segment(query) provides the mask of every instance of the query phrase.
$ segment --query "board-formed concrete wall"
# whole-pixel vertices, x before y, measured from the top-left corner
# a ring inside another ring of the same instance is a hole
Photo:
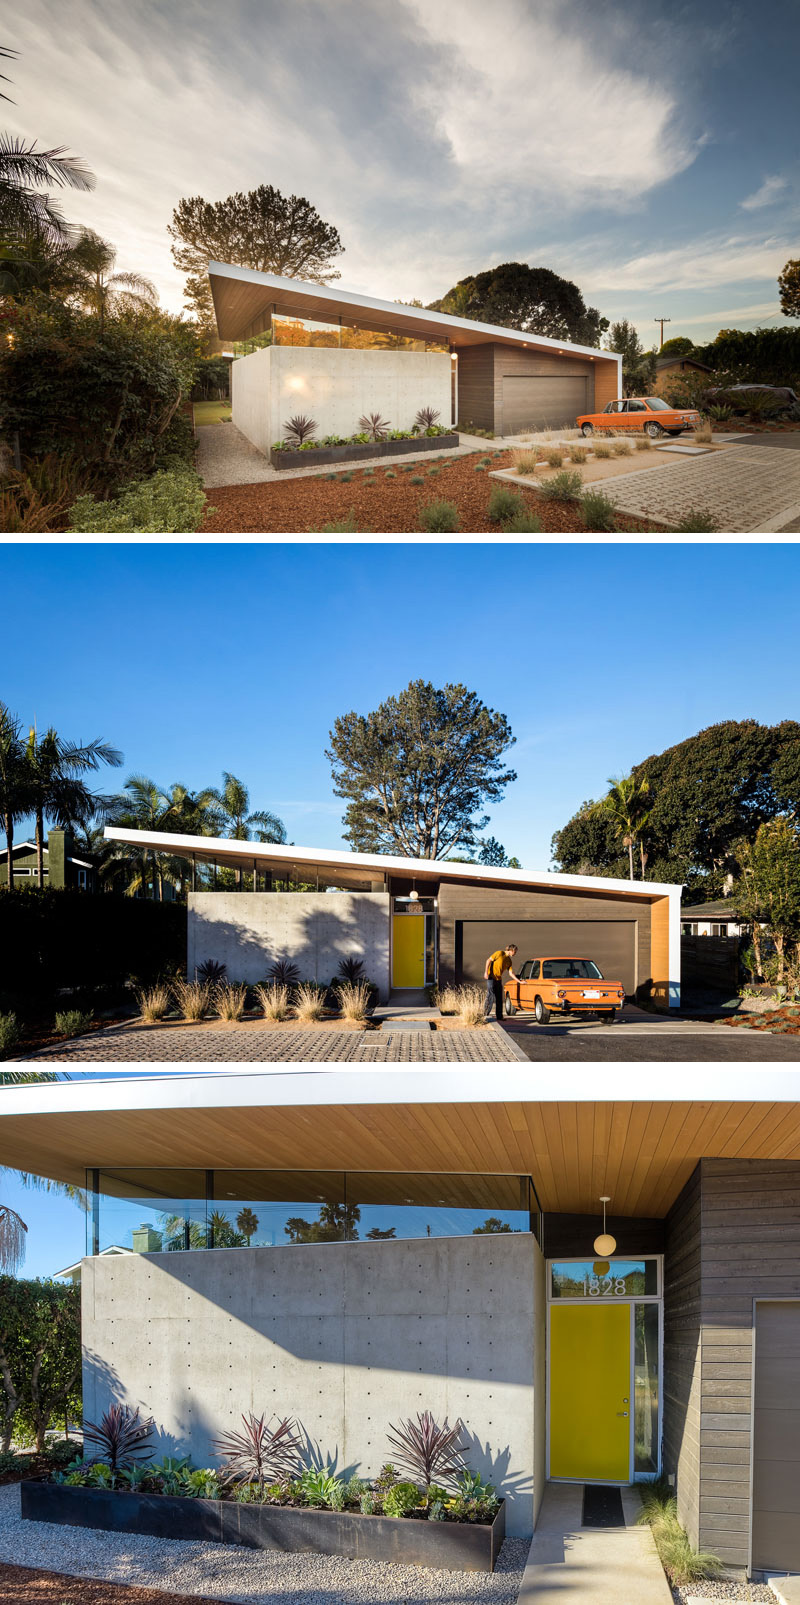
[[[211,1442],[218,1432],[238,1428],[242,1412],[293,1417],[301,1423],[316,1455],[335,1461],[337,1473],[374,1475],[390,1456],[386,1427],[424,1410],[465,1422],[469,1465],[491,1479],[509,1500],[509,1531],[520,1536],[533,1530],[533,1466],[543,1464],[534,1447],[534,1380],[544,1376],[533,1355],[544,1353],[544,1283],[539,1246],[531,1235],[494,1236],[180,1252],[87,1259],[83,1263],[84,1408],[87,1420],[98,1420],[111,1401],[125,1401],[156,1419],[157,1453],[189,1453],[198,1465],[218,1464]],[[544,1399],[537,1408],[539,1436],[543,1429]]]
[[[439,424],[449,426],[451,419],[451,363],[447,353],[273,346],[233,361],[231,379],[233,422],[260,451],[268,453],[273,443],[286,437],[286,422],[298,413],[314,419],[316,438],[334,434],[346,437],[358,431],[361,416],[377,413],[394,429],[411,429],[419,409],[429,405],[440,412]]]
[[[317,892],[236,892],[197,892],[189,894],[187,928],[187,973],[193,977],[196,967],[211,958],[226,965],[229,978],[250,983],[264,981],[269,964],[278,957],[288,957],[298,966],[301,979],[329,984],[344,956],[361,956],[367,977],[377,985],[382,1002],[389,996],[390,896],[383,892]]]

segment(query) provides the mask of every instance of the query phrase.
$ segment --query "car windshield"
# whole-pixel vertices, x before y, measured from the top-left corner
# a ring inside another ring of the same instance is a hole
[[[542,970],[543,979],[599,980],[603,978],[600,970],[593,961],[586,959],[568,959],[553,959],[543,961]]]
[[[673,410],[663,398],[657,397],[648,397],[644,399],[651,410]]]

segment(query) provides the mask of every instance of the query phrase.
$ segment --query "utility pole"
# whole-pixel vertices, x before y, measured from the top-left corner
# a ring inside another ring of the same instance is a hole
[[[654,321],[660,324],[660,345],[659,349],[663,347],[664,339],[664,324],[670,322],[671,318],[661,318],[655,317]]]

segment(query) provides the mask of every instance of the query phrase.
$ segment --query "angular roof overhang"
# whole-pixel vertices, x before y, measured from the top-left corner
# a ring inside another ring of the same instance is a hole
[[[139,1167],[531,1175],[543,1210],[594,1213],[601,1193],[611,1196],[614,1215],[664,1216],[701,1158],[800,1160],[800,1072],[766,1066],[670,1065],[668,1098],[655,1097],[641,1065],[575,1067],[525,1066],[463,1066],[453,1069],[297,1069],[195,1071],[0,1088],[0,1164],[83,1185],[87,1168]]]
[[[149,832],[106,826],[104,838],[141,847],[142,851],[153,851],[228,867],[291,870],[300,875],[317,869],[341,879],[361,882],[389,875],[420,881],[465,883],[508,888],[542,887],[555,891],[588,891],[603,896],[625,897],[646,901],[667,896],[679,898],[683,887],[678,883],[633,882],[623,879],[497,868],[476,864],[453,863],[443,859],[423,859],[305,847],[162,832]]]
[[[542,350],[567,356],[585,356],[594,361],[622,363],[618,354],[550,338],[357,294],[335,286],[324,286],[210,260],[208,270],[219,335],[222,340],[244,340],[267,330],[272,314],[327,323],[357,324],[369,330],[399,333],[413,338],[447,343],[456,351],[464,347],[492,343]]]

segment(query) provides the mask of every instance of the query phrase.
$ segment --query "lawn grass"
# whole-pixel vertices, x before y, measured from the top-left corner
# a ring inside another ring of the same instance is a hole
[[[231,405],[229,401],[220,402],[214,401],[200,401],[193,403],[194,423],[195,427],[218,423],[231,420]]]

